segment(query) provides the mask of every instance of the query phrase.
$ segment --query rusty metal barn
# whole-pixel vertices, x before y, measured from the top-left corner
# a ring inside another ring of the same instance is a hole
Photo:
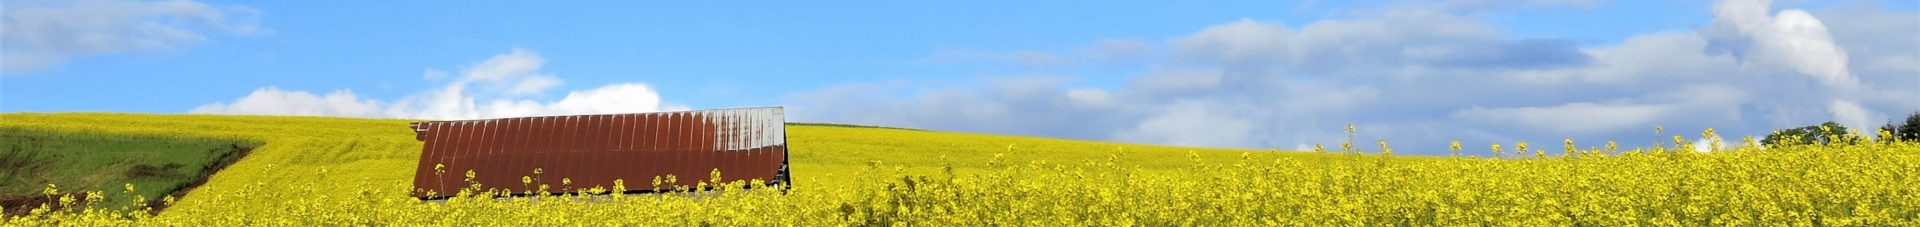
[[[412,124],[417,140],[425,142],[414,182],[413,196],[425,199],[442,198],[469,186],[464,175],[469,169],[476,173],[475,181],[487,188],[519,192],[538,190],[538,185],[547,184],[554,193],[579,193],[596,186],[612,189],[616,179],[623,179],[630,191],[617,193],[647,192],[653,189],[652,180],[657,176],[675,175],[678,181],[660,188],[693,187],[699,182],[708,181],[712,170],[721,170],[723,180],[760,179],[768,186],[785,187],[789,182],[783,108],[763,107],[672,112],[529,117],[472,120],[416,122]],[[523,184],[522,176],[535,178],[533,184]]]

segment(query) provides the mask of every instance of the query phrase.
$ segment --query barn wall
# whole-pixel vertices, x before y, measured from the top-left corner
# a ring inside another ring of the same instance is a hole
[[[527,117],[454,121],[415,122],[416,138],[425,143],[414,183],[414,197],[428,197],[429,191],[445,196],[470,185],[463,176],[469,169],[476,173],[475,182],[486,188],[523,192],[537,189],[540,184],[548,184],[550,192],[575,192],[598,186],[611,189],[615,179],[624,179],[627,188],[637,190],[650,190],[655,176],[674,175],[679,181],[661,187],[690,186],[709,180],[711,171],[718,169],[725,180],[752,179],[774,182],[786,157],[783,109],[778,107],[647,113]],[[532,179],[530,184],[522,183],[522,176]],[[562,179],[571,179],[571,184],[564,184]],[[436,172],[435,165],[445,166]]]

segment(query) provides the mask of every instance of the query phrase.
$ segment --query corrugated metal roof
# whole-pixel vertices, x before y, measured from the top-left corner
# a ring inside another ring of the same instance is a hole
[[[712,170],[719,169],[725,179],[760,179],[772,184],[785,184],[786,146],[783,109],[779,107],[765,107],[648,113],[526,117],[493,119],[417,122],[413,124],[417,140],[425,142],[414,182],[414,196],[423,198],[445,196],[468,186],[464,175],[469,169],[477,174],[475,181],[487,188],[522,192],[536,189],[541,184],[548,184],[552,193],[580,192],[598,185],[611,189],[615,179],[625,179],[626,187],[634,191],[650,190],[653,177],[671,174],[678,179],[677,184],[661,185],[661,188],[694,186],[697,182],[708,181]],[[522,176],[535,178],[532,184],[521,183]],[[436,172],[436,165],[444,166],[443,172]],[[563,184],[562,179],[570,179],[572,184]],[[429,191],[439,194],[429,197]]]

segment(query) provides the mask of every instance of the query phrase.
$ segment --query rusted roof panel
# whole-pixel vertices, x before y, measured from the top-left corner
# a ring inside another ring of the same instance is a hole
[[[414,182],[414,196],[424,198],[448,196],[469,185],[464,175],[468,170],[477,173],[474,181],[489,189],[505,190],[518,193],[536,190],[543,184],[550,186],[549,192],[573,193],[597,186],[611,189],[615,179],[626,179],[626,187],[635,191],[651,190],[655,176],[674,175],[679,181],[661,187],[691,187],[710,178],[710,172],[718,169],[724,179],[761,179],[770,185],[785,184],[786,147],[783,108],[765,107],[650,113],[527,117],[493,119],[417,122],[411,125],[418,140],[425,142]],[[530,178],[531,184],[521,182],[522,176]],[[436,173],[435,165],[445,167]]]

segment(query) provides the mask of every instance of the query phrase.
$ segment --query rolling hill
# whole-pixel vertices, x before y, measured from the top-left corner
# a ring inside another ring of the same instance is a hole
[[[1920,147],[1909,142],[1772,148],[1743,147],[1698,154],[1689,148],[1581,149],[1566,157],[1519,155],[1501,158],[1409,157],[1370,154],[1206,149],[898,129],[820,125],[788,125],[794,188],[789,194],[767,191],[726,192],[718,196],[618,196],[614,199],[551,197],[538,201],[457,199],[443,203],[423,203],[407,196],[420,149],[405,121],[309,117],[170,115],[103,113],[17,113],[0,115],[0,128],[61,133],[89,133],[253,143],[260,145],[157,216],[65,213],[5,220],[10,224],[35,224],[310,225],[554,225],[559,224],[616,225],[711,224],[724,225],[858,225],[914,223],[1029,225],[1228,225],[1547,224],[1737,224],[1741,223],[1912,224],[1920,213]],[[629,187],[645,187],[647,179],[635,179]]]

